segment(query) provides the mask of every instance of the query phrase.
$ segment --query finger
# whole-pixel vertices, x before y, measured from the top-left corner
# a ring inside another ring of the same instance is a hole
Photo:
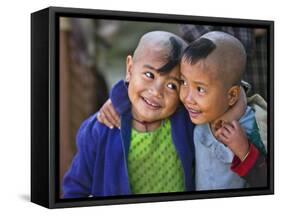
[[[223,139],[225,141],[229,140],[228,139],[228,138],[227,134],[224,133],[225,131],[220,134],[221,139]]]
[[[222,126],[220,129],[219,129],[214,133],[215,137],[218,137],[222,132],[222,130],[224,130]]]
[[[114,126],[118,127],[118,124],[117,124],[115,119],[112,115],[110,111],[110,106],[112,106],[110,99],[108,99],[103,105],[100,110],[100,117],[102,117],[104,121],[109,122],[110,124],[110,126]],[[109,126],[108,124],[107,126]]]
[[[121,126],[120,125],[120,118],[118,114],[115,110],[110,100],[109,101],[107,108],[108,113],[113,121],[112,123],[117,127]]]
[[[231,123],[232,126],[236,129],[238,129],[240,126],[239,122],[235,120],[234,119]]]
[[[221,132],[218,136],[218,140],[226,146],[226,144],[228,140],[228,138],[222,133]]]
[[[110,110],[110,108],[108,107],[103,107],[103,110],[102,110],[105,117],[111,124],[117,127],[118,127],[118,123],[111,113]]]
[[[224,137],[228,138],[231,134],[228,130],[228,128],[227,130],[224,126],[222,129],[221,127],[221,132],[220,135],[221,133]]]
[[[217,129],[219,130],[215,131],[214,136],[217,137],[220,135],[221,131],[221,129]]]
[[[102,120],[100,122],[104,124],[111,129],[113,129],[114,126],[113,126],[107,118],[102,111],[100,111],[98,116],[100,116],[98,117]]]
[[[234,128],[231,124],[227,123],[223,125],[223,129],[227,131],[229,135],[231,134],[234,129]]]
[[[224,128],[220,128],[217,132],[217,133],[214,134],[218,137],[222,137],[227,139],[228,137],[229,132]]]

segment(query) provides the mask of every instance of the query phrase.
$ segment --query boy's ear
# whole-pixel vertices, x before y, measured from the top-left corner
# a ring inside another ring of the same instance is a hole
[[[238,100],[240,95],[240,86],[236,85],[232,87],[231,87],[228,92],[228,102],[229,106],[233,106]]]
[[[126,74],[125,81],[128,82],[130,81],[132,73],[133,61],[133,59],[131,55],[128,55],[126,61]]]

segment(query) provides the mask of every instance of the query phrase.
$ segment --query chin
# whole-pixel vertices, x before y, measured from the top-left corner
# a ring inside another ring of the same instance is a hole
[[[151,115],[147,112],[143,112],[141,111],[134,117],[141,121],[150,122],[154,121],[158,118],[155,117],[158,115]]]
[[[201,120],[199,119],[190,118],[192,123],[196,125],[204,124],[209,123],[205,120]]]
[[[145,115],[147,116],[143,116],[142,120],[146,122],[154,122],[159,120],[160,119],[154,116]]]

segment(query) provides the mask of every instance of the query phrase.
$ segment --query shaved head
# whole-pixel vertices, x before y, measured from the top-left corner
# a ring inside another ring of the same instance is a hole
[[[222,80],[228,85],[231,86],[235,85],[240,84],[241,79],[245,69],[246,63],[246,54],[245,49],[240,41],[231,35],[226,33],[217,31],[213,31],[205,34],[191,44],[184,52],[184,59],[191,64],[195,64],[201,59],[207,68],[210,64],[215,67],[216,74],[213,75]]]
[[[135,62],[146,57],[148,53],[152,53],[156,60],[163,62],[163,66],[157,69],[160,72],[168,72],[172,70],[180,61],[182,54],[183,50],[185,49],[187,45],[185,41],[178,36],[172,33],[163,31],[152,31],[142,36],[139,42],[137,47],[134,52],[133,59]]]

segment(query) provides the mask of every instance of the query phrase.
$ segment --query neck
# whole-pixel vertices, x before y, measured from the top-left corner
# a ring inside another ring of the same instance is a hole
[[[156,130],[159,126],[160,128],[161,122],[160,120],[152,121],[153,122],[142,121],[135,118],[133,118],[133,128],[140,132],[150,132]]]

